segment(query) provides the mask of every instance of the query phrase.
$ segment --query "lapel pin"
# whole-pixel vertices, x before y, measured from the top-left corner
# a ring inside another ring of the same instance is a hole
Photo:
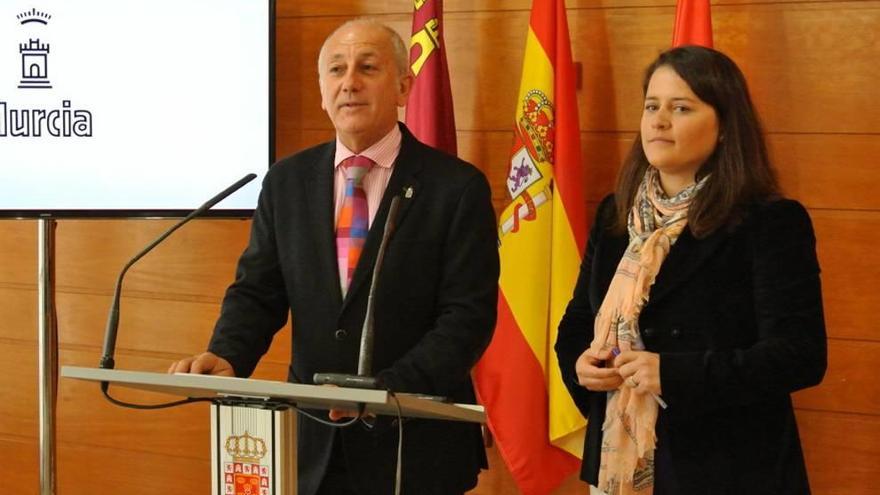
[[[404,190],[404,196],[407,200],[408,199],[412,198],[414,192],[412,187],[411,186],[407,186]]]

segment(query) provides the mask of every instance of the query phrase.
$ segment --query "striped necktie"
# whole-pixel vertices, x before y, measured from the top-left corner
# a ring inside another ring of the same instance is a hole
[[[367,157],[355,155],[344,160],[341,164],[345,178],[345,184],[344,197],[337,223],[336,238],[337,256],[342,294],[345,295],[363,248],[369,228],[369,214],[366,194],[363,185],[363,179],[375,163]]]

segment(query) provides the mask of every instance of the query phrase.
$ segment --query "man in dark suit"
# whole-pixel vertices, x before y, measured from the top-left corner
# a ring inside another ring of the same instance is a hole
[[[293,330],[293,357],[288,380],[308,384],[316,372],[355,373],[370,280],[392,197],[401,196],[395,231],[389,242],[375,296],[375,337],[374,370],[381,386],[397,392],[415,392],[448,397],[457,402],[476,402],[469,372],[490,341],[496,318],[498,262],[495,220],[487,178],[475,167],[418,142],[397,119],[397,108],[404,106],[412,84],[406,47],[394,31],[371,20],[357,20],[344,24],[326,40],[319,57],[319,79],[323,107],[336,128],[337,139],[278,161],[267,173],[253,221],[250,242],[239,261],[236,280],[228,289],[208,352],[174,363],[169,371],[249,376],[290,313]],[[341,430],[298,416],[298,494],[392,494],[398,437],[396,421],[380,416],[371,428],[359,423]],[[424,494],[460,494],[475,486],[479,470],[486,462],[478,424],[413,419],[404,422],[402,492]],[[361,183],[361,210],[369,212],[369,229],[360,245],[345,236],[356,237],[348,199],[354,188],[345,178],[351,156],[366,157],[371,165]],[[330,411],[334,421],[350,414],[344,411]]]

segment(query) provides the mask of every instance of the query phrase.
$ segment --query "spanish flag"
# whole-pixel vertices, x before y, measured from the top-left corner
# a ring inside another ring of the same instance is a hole
[[[514,138],[506,183],[509,202],[498,219],[501,265],[498,325],[492,342],[474,372],[479,397],[486,407],[489,425],[503,458],[521,491],[526,495],[547,494],[578,468],[583,446],[585,422],[563,385],[553,348],[560,320],[573,291],[586,238],[586,219],[574,70],[564,0],[533,0],[514,125]]]
[[[444,45],[442,15],[443,9],[442,0],[414,0],[414,7],[410,48],[410,67],[415,80],[407,104],[405,120],[409,129],[421,142],[445,151],[453,155],[457,154],[457,145],[452,96]]]
[[[696,45],[713,48],[713,41],[711,15],[709,0],[678,0],[677,2],[672,47],[687,45]]]

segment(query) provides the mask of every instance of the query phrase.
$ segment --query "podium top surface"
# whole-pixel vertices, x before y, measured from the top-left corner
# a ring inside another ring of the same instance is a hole
[[[326,409],[334,408],[347,409],[356,409],[359,404],[364,404],[368,413],[397,416],[399,404],[402,416],[484,423],[485,419],[484,409],[481,405],[447,403],[415,394],[395,394],[396,400],[388,391],[299,384],[275,381],[180,373],[174,374],[64,366],[61,370],[61,377],[97,382],[108,382],[117,386],[192,398],[231,399],[240,398],[244,399],[288,402],[301,408]]]

